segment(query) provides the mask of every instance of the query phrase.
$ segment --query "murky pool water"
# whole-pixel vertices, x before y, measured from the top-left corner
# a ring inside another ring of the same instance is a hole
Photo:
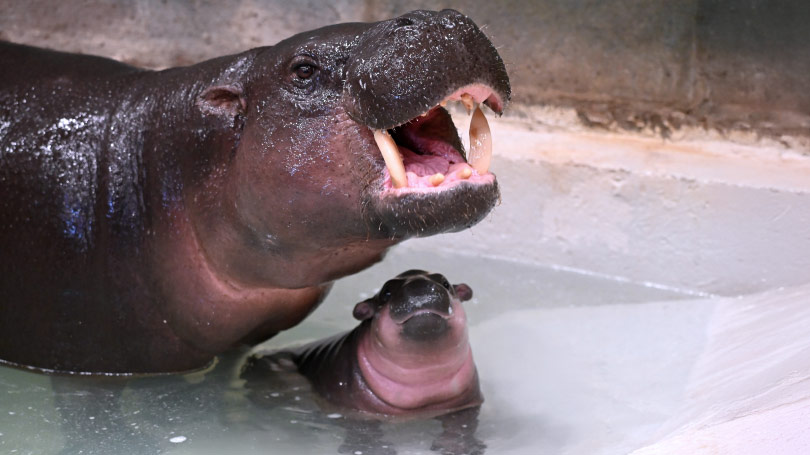
[[[239,376],[248,352],[236,352],[222,358],[209,370],[181,376],[121,379],[50,377],[0,366],[0,454],[326,454],[330,453],[373,454],[472,453],[512,454],[565,453],[574,454],[625,453],[643,444],[681,402],[685,380],[703,344],[711,304],[676,292],[524,264],[479,257],[451,256],[414,250],[408,243],[394,250],[383,263],[338,283],[326,302],[304,324],[273,339],[255,350],[270,350],[331,335],[356,325],[350,313],[355,303],[373,293],[384,281],[409,268],[423,268],[444,273],[454,283],[467,282],[476,294],[467,305],[471,341],[486,400],[477,417],[473,412],[450,422],[431,420],[376,424],[353,421],[331,410],[321,412],[304,382],[293,377],[273,384]]]

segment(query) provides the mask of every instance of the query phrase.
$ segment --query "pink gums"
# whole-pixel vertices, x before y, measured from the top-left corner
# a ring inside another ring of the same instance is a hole
[[[423,192],[436,192],[445,190],[460,183],[467,182],[474,184],[488,184],[494,182],[495,176],[488,172],[481,175],[465,162],[457,152],[449,153],[442,153],[438,155],[420,155],[402,146],[398,146],[405,168],[409,186],[401,188],[394,188],[387,167],[384,171],[383,179],[384,193],[399,195],[406,193]],[[438,173],[444,174],[445,178],[441,184],[434,186],[430,181],[430,177]],[[459,175],[464,169],[468,169],[473,173],[467,179],[463,178]]]
[[[476,83],[461,87],[448,96],[445,100],[452,101],[456,101],[461,100],[461,96],[464,94],[470,95],[473,99],[475,103],[483,103],[485,100],[495,112],[501,112],[504,108],[502,100],[495,93],[491,88],[485,85]]]

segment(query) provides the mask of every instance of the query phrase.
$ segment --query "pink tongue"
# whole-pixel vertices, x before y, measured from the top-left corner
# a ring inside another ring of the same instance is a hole
[[[406,172],[411,172],[419,176],[430,176],[438,173],[447,174],[450,164],[448,160],[440,156],[424,155],[417,154],[406,148],[399,146],[399,150],[402,156]]]

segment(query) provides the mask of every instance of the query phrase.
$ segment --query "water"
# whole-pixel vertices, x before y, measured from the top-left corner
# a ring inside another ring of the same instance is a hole
[[[718,300],[707,331],[708,343],[692,370],[687,386],[686,398],[677,411],[660,429],[656,441],[633,455],[712,453],[723,454],[804,454],[810,446],[810,339],[807,329],[810,318],[810,283],[794,287],[777,288],[762,293]]]
[[[444,444],[446,451],[504,454],[568,453],[572,454],[625,453],[643,444],[676,408],[682,397],[685,380],[705,341],[705,329],[712,305],[676,292],[509,261],[420,251],[407,243],[392,252],[383,263],[338,283],[328,299],[305,323],[254,349],[264,351],[321,338],[355,326],[351,313],[354,304],[377,290],[387,279],[409,268],[428,268],[445,274],[453,283],[466,282],[474,289],[474,298],[467,305],[471,341],[486,400],[478,417],[469,416],[446,433],[438,420],[375,424],[352,421],[333,410],[321,410],[303,380],[294,376],[270,384],[240,377],[240,369],[249,351],[230,353],[207,370],[186,375],[128,379],[56,378],[0,367],[0,454],[217,454],[430,453],[433,444]]]

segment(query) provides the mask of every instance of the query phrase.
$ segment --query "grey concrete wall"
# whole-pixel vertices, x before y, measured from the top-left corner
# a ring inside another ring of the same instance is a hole
[[[225,0],[221,1],[99,0],[53,2],[45,0],[4,0],[0,6],[0,39],[113,57],[141,66],[156,68],[186,64],[252,47],[271,44],[294,33],[337,22],[380,20],[417,8],[439,9],[450,6],[463,12],[481,24],[504,56],[514,83],[514,100],[519,104],[542,104],[576,108],[582,123],[597,128],[633,130],[651,127],[665,136],[683,124],[726,129],[751,129],[771,135],[810,135],[810,2],[803,0],[549,0],[525,1],[447,0],[386,2],[378,0],[340,0],[333,2],[298,0]]]

